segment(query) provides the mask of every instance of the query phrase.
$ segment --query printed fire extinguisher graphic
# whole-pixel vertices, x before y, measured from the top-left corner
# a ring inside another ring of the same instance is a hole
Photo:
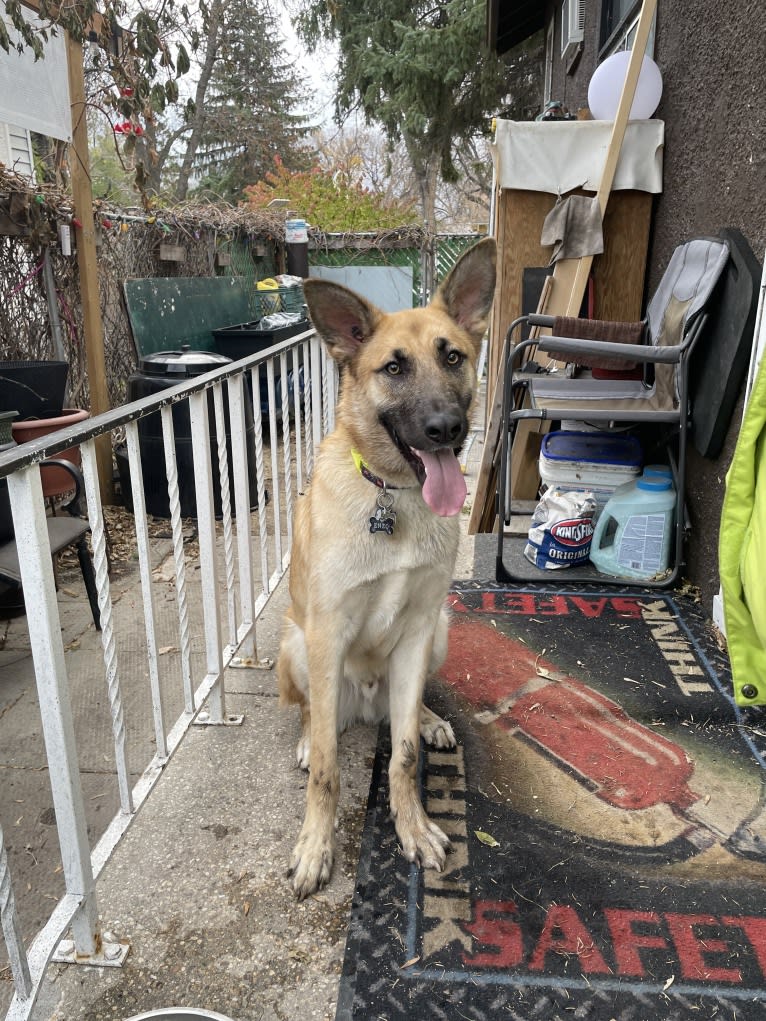
[[[475,718],[480,724],[492,724],[531,747],[571,777],[596,798],[615,809],[633,812],[665,805],[682,824],[682,836],[669,842],[681,858],[688,858],[718,842],[737,855],[766,862],[766,844],[755,832],[763,815],[763,803],[733,831],[720,828],[702,808],[706,798],[694,788],[695,765],[682,746],[630,717],[615,701],[577,679],[557,670],[556,666],[498,630],[476,621],[452,621],[449,655],[441,673],[443,679],[476,709]]]

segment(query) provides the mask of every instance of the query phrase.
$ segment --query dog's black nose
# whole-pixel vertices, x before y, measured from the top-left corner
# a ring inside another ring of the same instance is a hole
[[[429,440],[436,445],[443,446],[456,444],[462,441],[464,432],[464,420],[462,416],[456,413],[442,413],[433,413],[425,423],[424,430],[425,434]]]

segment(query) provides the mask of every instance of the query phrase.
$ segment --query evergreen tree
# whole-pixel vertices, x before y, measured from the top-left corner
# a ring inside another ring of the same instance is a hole
[[[276,154],[289,166],[299,170],[310,164],[311,152],[306,140],[311,128],[299,110],[306,100],[305,86],[286,53],[284,44],[265,4],[246,0],[217,0],[211,5],[206,57],[199,82],[205,87],[196,104],[196,133],[193,126],[179,180],[178,197],[185,197],[188,180],[195,180],[195,190],[209,190],[221,197],[235,201],[241,198],[244,186],[259,180],[271,168]]]
[[[347,0],[343,3],[327,3],[323,0],[306,0],[296,24],[308,46],[316,49],[324,39],[338,39],[339,65],[336,97],[338,118],[359,106],[369,121],[379,121],[392,145],[401,139],[405,144],[417,182],[421,208],[426,222],[434,223],[434,202],[438,180],[455,181],[458,175],[454,156],[459,146],[480,132],[489,132],[491,114],[497,110],[506,88],[503,63],[485,48],[485,4],[476,0]]]

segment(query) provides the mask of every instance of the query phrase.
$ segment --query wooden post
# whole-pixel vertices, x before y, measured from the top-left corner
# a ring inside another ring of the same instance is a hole
[[[624,83],[613,124],[597,195],[603,219],[612,187],[651,27],[658,0],[643,0],[643,2]],[[555,264],[553,273],[547,280],[537,310],[550,315],[578,317],[593,263],[593,255],[576,259],[560,260]],[[488,429],[474,504],[469,524],[469,535],[478,531],[487,520],[495,495],[497,444],[495,431],[505,427],[505,423],[498,422],[496,418],[502,405],[502,367],[497,361],[499,354],[495,351],[495,375],[490,374],[490,387],[496,379],[497,391],[489,409]],[[511,500],[519,494],[511,492]],[[529,426],[524,426],[523,431],[529,432]],[[494,366],[490,358],[490,372]]]
[[[641,11],[624,83],[614,121],[604,167],[596,197],[599,203],[603,217],[611,190],[638,81],[652,23],[658,0],[644,0]],[[546,307],[537,309],[548,314],[574,317],[578,316],[592,266],[593,255],[576,259],[561,260],[555,264],[551,289]]]
[[[82,43],[67,33],[67,55],[70,98],[72,113],[72,142],[70,146],[71,183],[75,214],[80,226],[76,227],[77,257],[83,313],[83,325],[90,396],[90,410],[93,415],[109,410],[100,298],[87,132]],[[106,503],[113,502],[113,475],[111,437],[107,434],[95,440],[101,498]]]

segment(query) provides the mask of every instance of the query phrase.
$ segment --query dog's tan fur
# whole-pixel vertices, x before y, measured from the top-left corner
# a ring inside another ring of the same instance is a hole
[[[309,488],[297,504],[290,578],[292,604],[286,616],[278,664],[280,699],[300,706],[303,730],[296,754],[301,767],[310,769],[305,820],[293,853],[290,872],[295,893],[302,899],[329,881],[334,853],[334,824],[339,792],[338,736],[351,721],[391,718],[390,804],[397,832],[407,859],[441,870],[450,841],[426,816],[415,784],[420,735],[440,748],[455,744],[451,727],[421,704],[426,676],[443,662],[448,639],[444,601],[452,578],[459,537],[458,515],[433,512],[424,500],[419,479],[382,420],[390,422],[411,447],[428,451],[460,445],[438,437],[439,430],[462,443],[475,391],[475,365],[495,286],[495,244],[486,238],[462,257],[427,308],[385,314],[342,286],[319,280],[306,281],[305,292],[314,325],[343,372],[335,431],[322,443]],[[369,532],[380,490],[361,474],[351,455],[356,450],[375,475],[386,482],[397,516],[393,535]]]

